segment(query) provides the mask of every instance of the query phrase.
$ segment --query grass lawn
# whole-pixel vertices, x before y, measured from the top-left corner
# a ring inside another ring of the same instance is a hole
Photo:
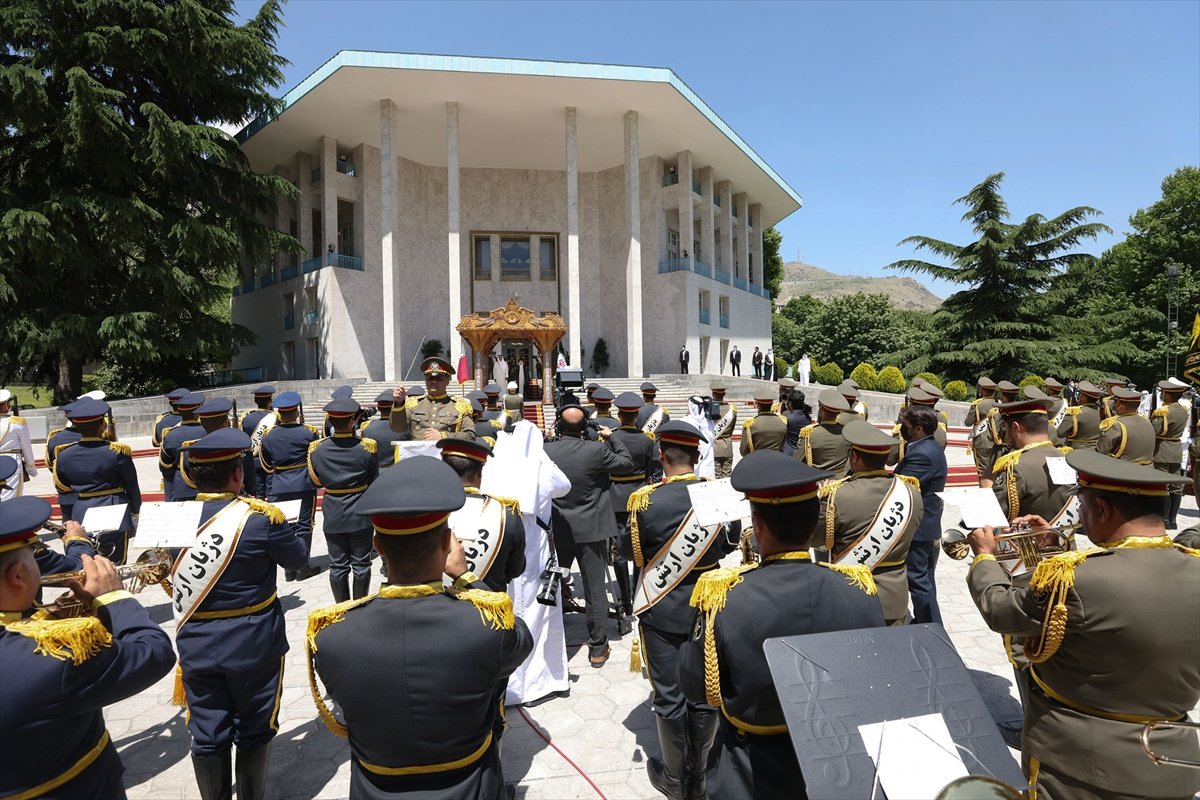
[[[52,405],[53,390],[42,387],[35,387],[24,385],[15,385],[11,384],[3,388],[9,389],[14,395],[21,408],[38,408]]]

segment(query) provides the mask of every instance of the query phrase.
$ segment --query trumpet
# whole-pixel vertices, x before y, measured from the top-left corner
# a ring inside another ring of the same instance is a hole
[[[139,593],[149,585],[160,584],[168,595],[172,591],[169,579],[174,560],[165,548],[153,548],[142,553],[134,564],[115,567],[126,591],[135,594]],[[54,603],[34,606],[40,610],[48,611],[53,617],[62,618],[84,616],[88,610],[78,598],[70,594],[60,596]],[[83,581],[86,573],[82,570],[68,572],[43,575],[40,584],[44,588],[67,586],[71,581]]]
[[[1031,567],[1043,559],[1069,551],[1074,532],[1082,526],[1076,524],[1071,526],[1034,528],[1019,526],[1008,528],[995,536],[998,544],[995,556],[998,561],[1020,561]],[[971,549],[967,540],[968,533],[960,529],[943,530],[942,548],[946,555],[955,560],[963,560],[970,555]],[[1052,544],[1041,544],[1039,540],[1046,536],[1054,536]]]
[[[1148,757],[1157,765],[1170,764],[1195,768],[1200,768],[1200,760],[1188,759],[1161,755],[1154,752],[1150,745],[1150,737],[1152,732],[1160,729],[1183,728],[1200,729],[1200,722],[1185,719],[1177,721],[1155,721],[1145,724],[1140,735],[1142,747]]]
[[[81,534],[87,538],[98,555],[108,557],[112,555],[116,547],[114,543],[101,543],[96,536],[85,531]],[[65,524],[48,521],[42,524],[42,528],[60,537],[66,536],[67,531]],[[39,554],[49,548],[43,543],[39,542],[34,547],[35,553]]]

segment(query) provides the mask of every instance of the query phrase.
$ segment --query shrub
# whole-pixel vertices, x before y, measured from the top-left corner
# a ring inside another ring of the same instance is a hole
[[[903,374],[900,369],[894,366],[888,366],[879,372],[875,384],[875,390],[888,393],[901,394],[905,392],[907,384]]]
[[[821,365],[815,365],[812,369],[812,379],[817,383],[829,386],[836,386],[842,382],[844,378],[844,373],[841,367],[835,362],[832,361],[827,364]]]
[[[954,380],[947,383],[943,389],[947,399],[957,401],[966,400],[970,393],[969,388],[964,381]]]
[[[789,362],[784,358],[776,354],[774,358],[774,362],[776,377],[776,381],[780,378],[788,376]]]
[[[1018,386],[1022,388],[1029,386],[1033,386],[1039,389],[1045,390],[1045,381],[1039,376],[1031,374],[1026,376],[1019,382]]]
[[[857,382],[859,386],[862,390],[874,390],[877,379],[877,374],[875,368],[869,363],[863,362],[856,366],[850,374],[850,378]]]
[[[920,378],[939,389],[943,389],[941,380],[935,375],[928,372],[922,372],[917,374],[914,378]]]
[[[425,341],[421,348],[421,354],[422,360],[432,357],[441,355],[443,351],[444,347],[440,340],[435,339],[431,339]]]

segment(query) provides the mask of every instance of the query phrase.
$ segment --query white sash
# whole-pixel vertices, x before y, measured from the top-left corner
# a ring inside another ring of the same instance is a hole
[[[716,539],[721,525],[706,527],[700,525],[696,519],[694,509],[690,509],[677,530],[668,541],[640,572],[633,605],[633,615],[637,615],[649,609],[680,583],[704,555]]]
[[[1064,400],[1062,400],[1061,407],[1051,422],[1051,426],[1056,429],[1062,422],[1067,414],[1068,403]]]
[[[451,513],[448,526],[462,544],[469,570],[482,578],[486,577],[500,550],[505,531],[506,510],[503,504],[485,495],[476,496],[471,494],[462,508]],[[481,501],[474,500],[473,497],[482,497]]]
[[[730,404],[729,410],[718,420],[714,427],[714,433],[713,440],[723,438],[724,434],[730,430],[733,426],[736,409],[734,405]]]
[[[973,429],[972,438],[977,438],[984,435],[988,430],[988,420],[986,416]]]
[[[185,624],[199,605],[219,580],[235,551],[245,523],[254,510],[247,504],[234,500],[208,520],[199,530],[194,545],[183,552],[177,560],[172,576],[172,610],[177,630]]]
[[[894,477],[892,484],[879,507],[871,524],[865,532],[836,558],[835,563],[852,565],[856,564],[872,568],[884,561],[901,539],[912,518],[913,512],[912,493],[906,483],[898,477]]]
[[[654,433],[657,427],[661,424],[664,412],[661,406],[656,406],[656,409],[643,425],[642,430],[646,433]]]
[[[261,455],[261,447],[263,438],[268,430],[275,426],[277,420],[277,415],[272,411],[268,411],[260,420],[256,426],[251,438],[251,451],[256,458]]]

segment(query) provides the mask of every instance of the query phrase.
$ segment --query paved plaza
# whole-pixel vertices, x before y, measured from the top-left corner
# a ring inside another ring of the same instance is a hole
[[[613,654],[606,666],[598,670],[588,665],[584,615],[570,614],[565,621],[572,683],[569,696],[528,709],[509,709],[503,747],[505,778],[517,784],[517,797],[532,800],[570,798],[657,798],[646,777],[645,761],[658,750],[647,679],[628,670],[632,637],[616,638],[616,624],[610,620]],[[280,800],[345,799],[350,789],[349,749],[345,740],[332,735],[318,719],[309,689],[303,644],[308,612],[333,602],[326,571],[301,583],[285,583],[280,573],[279,596],[287,617],[291,651],[287,657],[278,733],[272,750],[268,797]],[[105,715],[109,731],[123,758],[129,797],[174,800],[199,797],[189,757],[189,740],[183,710],[169,705],[174,679],[173,672],[142,694],[107,708]],[[937,568],[938,595],[946,629],[1008,741],[1015,744],[1022,714],[1000,637],[986,629],[966,590],[967,563],[942,558]],[[138,596],[172,637],[175,630],[166,596],[155,586]],[[155,458],[141,458],[136,461],[143,491],[158,491],[159,481]],[[314,562],[324,567],[328,562],[318,514],[313,546]],[[1187,497],[1179,521],[1183,528],[1197,523],[1196,500]],[[35,494],[51,493],[50,476],[44,469],[28,488]],[[947,450],[952,464],[968,463],[961,447]],[[147,436],[127,440],[136,449],[150,446]],[[957,519],[955,508],[947,508],[945,520]],[[373,574],[373,590],[381,578]]]

